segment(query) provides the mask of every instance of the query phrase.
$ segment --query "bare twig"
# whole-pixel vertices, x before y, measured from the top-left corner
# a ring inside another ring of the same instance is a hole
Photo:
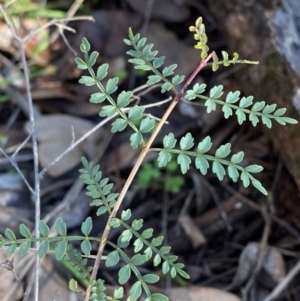
[[[289,284],[300,271],[300,261],[298,261],[298,262],[290,271],[275,288],[263,301],[269,301],[273,300],[279,296],[279,295]]]

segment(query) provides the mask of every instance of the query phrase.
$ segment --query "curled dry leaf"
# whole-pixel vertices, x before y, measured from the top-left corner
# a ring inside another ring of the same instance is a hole
[[[77,117],[61,114],[53,114],[51,115],[43,116],[36,120],[36,128],[37,138],[39,142],[39,156],[40,164],[44,167],[49,164],[72,144],[73,136],[74,133],[75,141],[88,131],[92,129],[94,125],[92,122]],[[98,133],[94,133],[62,158],[59,162],[50,167],[48,174],[54,177],[60,176],[61,175],[75,167],[80,161],[80,159],[83,154],[83,149],[87,149],[85,144],[93,144],[99,134]],[[28,132],[30,127],[29,121],[25,126]]]
[[[235,295],[218,289],[208,287],[204,287],[190,286],[192,287],[182,288],[175,288],[171,289],[170,294],[169,292],[170,301],[215,301],[219,300],[226,301],[240,301],[242,300]]]
[[[260,248],[260,244],[252,242],[247,245],[242,252],[239,259],[239,263],[237,271],[231,287],[236,287],[241,285],[247,281],[251,276],[257,264],[258,257]],[[277,283],[282,280],[285,275],[285,267],[284,260],[282,256],[275,248],[271,247],[267,247],[268,249],[265,257],[262,264],[262,269]]]

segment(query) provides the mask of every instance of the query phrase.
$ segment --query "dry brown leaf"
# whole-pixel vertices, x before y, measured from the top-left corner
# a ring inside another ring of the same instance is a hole
[[[258,256],[260,248],[260,244],[254,242],[247,244],[240,256],[239,261],[238,269],[232,284],[232,287],[236,287],[241,285],[247,280],[251,277],[252,273],[255,268],[257,264]],[[282,256],[275,248],[271,247],[267,247],[268,249],[265,257],[262,263],[262,269],[277,283],[282,280],[286,273],[285,270],[285,266],[284,261]]]
[[[171,301],[221,301],[219,300],[226,301],[240,301],[242,300],[235,295],[221,290],[220,290],[213,288],[207,287],[203,287],[191,286],[193,287],[181,288],[175,288],[171,290],[169,294],[170,300]]]
[[[74,132],[75,141],[88,131],[93,128],[94,124],[92,122],[76,117],[60,114],[53,114],[51,115],[43,116],[36,120],[36,126],[37,138],[39,142],[39,157],[40,163],[44,168],[71,145]],[[52,166],[48,171],[49,175],[56,177],[61,175],[75,167],[80,161],[80,159],[83,154],[84,144],[93,143],[99,134],[95,133],[88,137],[84,142],[77,146],[70,152],[64,156],[61,160]],[[27,123],[25,127],[29,130],[29,123]]]

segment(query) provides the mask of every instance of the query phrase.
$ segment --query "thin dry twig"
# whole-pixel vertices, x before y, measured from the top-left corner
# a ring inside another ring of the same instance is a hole
[[[247,300],[247,296],[250,289],[252,288],[253,284],[257,277],[262,267],[263,263],[263,262],[268,251],[268,241],[271,229],[271,222],[267,209],[263,211],[263,215],[265,220],[265,225],[263,234],[261,242],[259,248],[256,266],[250,278],[242,292],[243,296],[243,300]]]
[[[7,12],[5,7],[0,4],[0,10],[4,17],[6,23],[19,44],[19,49],[21,56],[21,60],[23,67],[23,71],[26,89],[26,92],[29,110],[29,118],[31,126],[31,135],[33,152],[34,172],[34,191],[32,195],[34,200],[35,206],[35,229],[36,237],[39,237],[40,206],[40,185],[39,176],[38,155],[37,136],[35,128],[35,118],[34,114],[33,101],[31,91],[29,72],[24,46],[24,41],[19,35],[16,28],[14,22]],[[34,284],[35,282],[34,295],[34,300],[38,301],[39,285],[39,273],[40,259],[37,253],[35,260],[35,277]],[[36,244],[37,248],[39,245],[39,241]]]
[[[278,297],[279,297],[279,295],[289,284],[300,271],[300,261],[298,261],[298,262],[290,271],[275,288],[263,301],[269,301],[273,300]]]

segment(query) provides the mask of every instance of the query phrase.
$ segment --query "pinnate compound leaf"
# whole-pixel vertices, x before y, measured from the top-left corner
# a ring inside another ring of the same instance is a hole
[[[45,256],[49,250],[50,246],[48,241],[46,240],[45,240],[41,242],[39,249],[39,257],[41,258],[45,257]]]
[[[265,102],[263,101],[259,102],[256,102],[253,106],[251,110],[251,111],[256,112],[260,111],[264,108],[265,104]]]
[[[169,133],[169,134],[165,136],[163,140],[163,144],[164,148],[166,148],[173,149],[175,146],[177,141],[178,140],[174,138],[174,134],[173,133]]]
[[[245,152],[241,151],[237,153],[232,155],[231,160],[230,162],[234,164],[239,164],[241,161],[242,163],[242,161],[244,157],[244,153]]]
[[[27,254],[31,246],[31,241],[26,241],[28,242],[23,243],[20,247],[18,254],[20,258],[21,258]]]
[[[239,108],[236,110],[236,114],[238,119],[238,123],[241,125],[246,119],[246,115],[243,111],[243,110]]]
[[[179,268],[176,268],[178,274],[182,277],[186,279],[190,279],[190,277],[186,272]]]
[[[272,123],[270,119],[271,118],[266,117],[268,116],[263,115],[262,118],[263,125],[264,124],[269,128],[273,127],[272,126]]]
[[[237,181],[239,177],[239,173],[237,169],[235,169],[237,168],[231,165],[229,165],[228,168],[228,176],[234,181],[232,182],[237,182]]]
[[[142,277],[144,282],[151,284],[157,283],[160,279],[160,277],[154,274],[147,274]]]
[[[124,284],[128,281],[131,275],[131,269],[129,265],[128,264],[124,266],[119,270],[118,275],[118,280],[119,284],[123,285]]]
[[[224,113],[224,118],[227,119],[231,116],[232,116],[233,112],[230,106],[226,104],[224,104],[222,108],[222,110]]]
[[[105,105],[107,106],[103,106],[99,114],[100,117],[110,117],[114,115],[117,111],[117,109],[112,105]]]
[[[130,144],[133,149],[136,149],[143,141],[143,136],[139,133],[133,133],[130,137]]]
[[[185,95],[184,98],[188,100],[192,100],[196,98],[197,97],[196,93],[192,90],[187,90]]]
[[[7,228],[5,230],[5,236],[11,241],[16,241],[16,237],[14,233],[11,229]]]
[[[184,75],[175,75],[172,79],[172,84],[175,86],[183,82],[183,81],[185,77]]]
[[[212,144],[210,136],[208,136],[204,138],[198,145],[198,152],[202,154],[204,154],[210,150],[212,146]]]
[[[120,258],[119,254],[117,250],[110,252],[107,256],[106,261],[105,263],[106,267],[112,267],[119,263]]]
[[[154,293],[156,294],[151,294],[150,296],[145,299],[145,301],[168,301],[169,299],[168,297],[164,295],[159,293]]]
[[[117,102],[118,107],[123,108],[129,105],[130,101],[130,99],[132,96],[132,92],[130,91],[123,91],[118,95]]]
[[[250,112],[249,116],[249,120],[253,123],[252,124],[254,127],[258,124],[259,120],[257,116],[252,112]]]
[[[220,181],[222,181],[225,175],[225,170],[223,166],[217,161],[214,161],[212,166],[212,170],[217,176]]]
[[[177,163],[180,165],[181,171],[184,175],[185,174],[189,168],[191,163],[191,158],[184,154],[179,154],[179,156],[177,158]]]
[[[118,85],[119,78],[117,77],[113,78],[108,79],[106,86],[106,93],[110,95],[111,94],[115,92],[118,88],[117,83]]]
[[[158,266],[161,262],[161,256],[158,254],[156,254],[153,260],[153,262],[154,266]]]
[[[98,92],[91,94],[91,96],[89,100],[89,102],[97,104],[98,103],[102,103],[107,97],[107,95],[103,93],[99,92]]]
[[[96,62],[97,59],[99,55],[99,53],[95,51],[93,51],[90,55],[89,59],[88,60],[88,64],[90,67],[94,67],[93,66]]]
[[[131,228],[135,230],[136,231],[140,230],[143,226],[143,219],[136,220],[136,219],[132,222],[131,227]]]
[[[253,102],[253,96],[249,96],[247,97],[242,97],[240,101],[239,107],[241,108],[245,108],[251,106]]]
[[[120,219],[116,218],[113,218],[110,222],[110,226],[113,228],[118,228],[121,224],[121,223]]]
[[[121,233],[120,237],[122,242],[123,240],[123,242],[125,241],[129,242],[131,239],[133,235],[131,231],[129,230],[125,230]]]
[[[147,259],[145,255],[137,254],[136,254],[131,258],[131,263],[135,266],[137,266],[141,265],[145,263]]]
[[[266,195],[268,195],[268,193],[264,187],[262,186],[261,182],[255,179],[251,179],[251,182],[253,186],[263,194]]]
[[[83,253],[87,256],[89,256],[92,248],[91,245],[90,241],[86,239],[84,239],[81,243],[81,249]]]
[[[77,57],[75,58],[75,62],[76,64],[78,69],[85,70],[89,67],[87,65],[81,58]]]
[[[170,82],[166,82],[162,85],[161,89],[161,93],[165,93],[167,91],[171,90],[173,86]]]
[[[140,299],[141,293],[142,295],[141,281],[138,281],[134,283],[130,289],[130,301],[136,301],[139,297]]]
[[[195,165],[198,170],[199,168],[199,172],[200,171],[202,175],[206,175],[207,173],[208,167],[209,169],[209,164],[208,160],[203,157],[197,157],[195,161]]]
[[[166,261],[164,261],[162,265],[162,271],[163,275],[167,274],[170,268],[170,266],[168,262]]]
[[[216,86],[211,89],[209,94],[210,96],[210,98],[216,99],[220,98],[223,94],[223,86],[221,85],[217,86]]]
[[[149,132],[154,128],[155,124],[155,120],[151,118],[147,117],[148,118],[145,118],[141,121],[139,129],[140,129],[140,132],[145,133]]]
[[[15,243],[14,243],[10,245],[6,251],[7,256],[10,257],[14,254],[17,248],[17,244]]]
[[[87,39],[85,37],[82,39],[82,43],[80,45],[80,49],[82,53],[86,53],[90,51],[90,45]]]
[[[96,77],[99,82],[104,79],[107,75],[107,71],[109,66],[107,63],[106,63],[102,64],[102,65],[98,67]]]
[[[88,236],[90,233],[92,229],[93,224],[92,219],[91,217],[87,217],[85,221],[82,223],[81,228],[82,233],[86,236]]]
[[[57,261],[58,259],[58,261],[62,260],[62,259],[66,253],[67,249],[67,245],[68,245],[66,240],[63,240],[59,242],[58,243],[55,249],[55,257]]]
[[[191,149],[194,145],[194,139],[191,134],[192,133],[188,133],[183,137],[181,138],[180,142],[180,146],[181,150],[187,150]]]
[[[217,150],[215,156],[218,158],[224,158],[228,156],[230,154],[231,150],[231,144],[229,143],[224,144],[226,145],[221,145]]]
[[[55,227],[55,228],[58,234],[62,236],[66,236],[67,234],[66,225],[61,218],[59,218],[56,220]]]
[[[76,280],[72,279],[69,281],[69,289],[74,292],[77,292],[78,288],[78,282]]]
[[[166,77],[167,77],[173,74],[175,69],[177,68],[177,64],[173,64],[168,67],[165,67],[162,71],[163,76]]]
[[[165,56],[160,56],[162,57],[156,58],[154,59],[153,64],[154,68],[156,69],[160,67],[164,64]]]
[[[250,182],[249,176],[247,172],[244,170],[243,170],[241,174],[241,179],[243,183],[243,186],[247,188],[249,186]]]
[[[161,81],[161,77],[158,75],[150,75],[149,77],[148,75],[148,80],[146,84],[150,86],[151,85],[152,85]]]
[[[175,268],[176,267],[172,267],[170,273],[171,277],[174,278],[176,277],[177,273],[177,272]]]
[[[281,108],[277,109],[274,113],[274,116],[277,117],[281,116],[286,112],[286,108]]]
[[[171,154],[167,151],[164,150],[159,152],[159,155],[157,161],[158,159],[158,165],[159,167],[163,167],[167,165],[167,163],[171,161]]]
[[[143,238],[148,239],[152,237],[153,235],[153,229],[151,228],[147,228],[149,229],[144,230],[141,235]]]
[[[31,238],[31,234],[30,231],[27,226],[22,223],[21,225],[20,223],[19,230],[21,235],[26,238],[30,239]]]
[[[117,300],[122,298],[124,294],[124,290],[123,287],[119,287],[119,288],[114,290],[114,299],[118,299]]]
[[[87,86],[92,86],[96,84],[95,79],[90,76],[83,76],[79,79],[79,83],[82,84],[86,85]]]
[[[130,219],[131,215],[131,210],[129,209],[125,210],[123,210],[121,214],[121,219],[124,221],[126,221]]]
[[[126,120],[125,120],[121,118],[117,118],[112,124],[112,130],[111,128],[112,133],[120,132],[124,130],[126,128],[127,124]]]
[[[245,168],[245,170],[249,173],[258,173],[262,171],[263,169],[263,167],[259,165],[253,164],[254,165],[250,165]]]
[[[136,253],[140,251],[143,247],[144,246],[143,241],[139,238],[135,240],[134,243],[134,252]]]
[[[128,113],[128,118],[133,121],[142,118],[145,108],[142,106],[138,106],[136,105],[130,109]]]
[[[236,103],[239,99],[240,93],[239,91],[235,91],[235,92],[230,91],[227,95],[226,98],[226,103],[230,103],[231,104]]]

